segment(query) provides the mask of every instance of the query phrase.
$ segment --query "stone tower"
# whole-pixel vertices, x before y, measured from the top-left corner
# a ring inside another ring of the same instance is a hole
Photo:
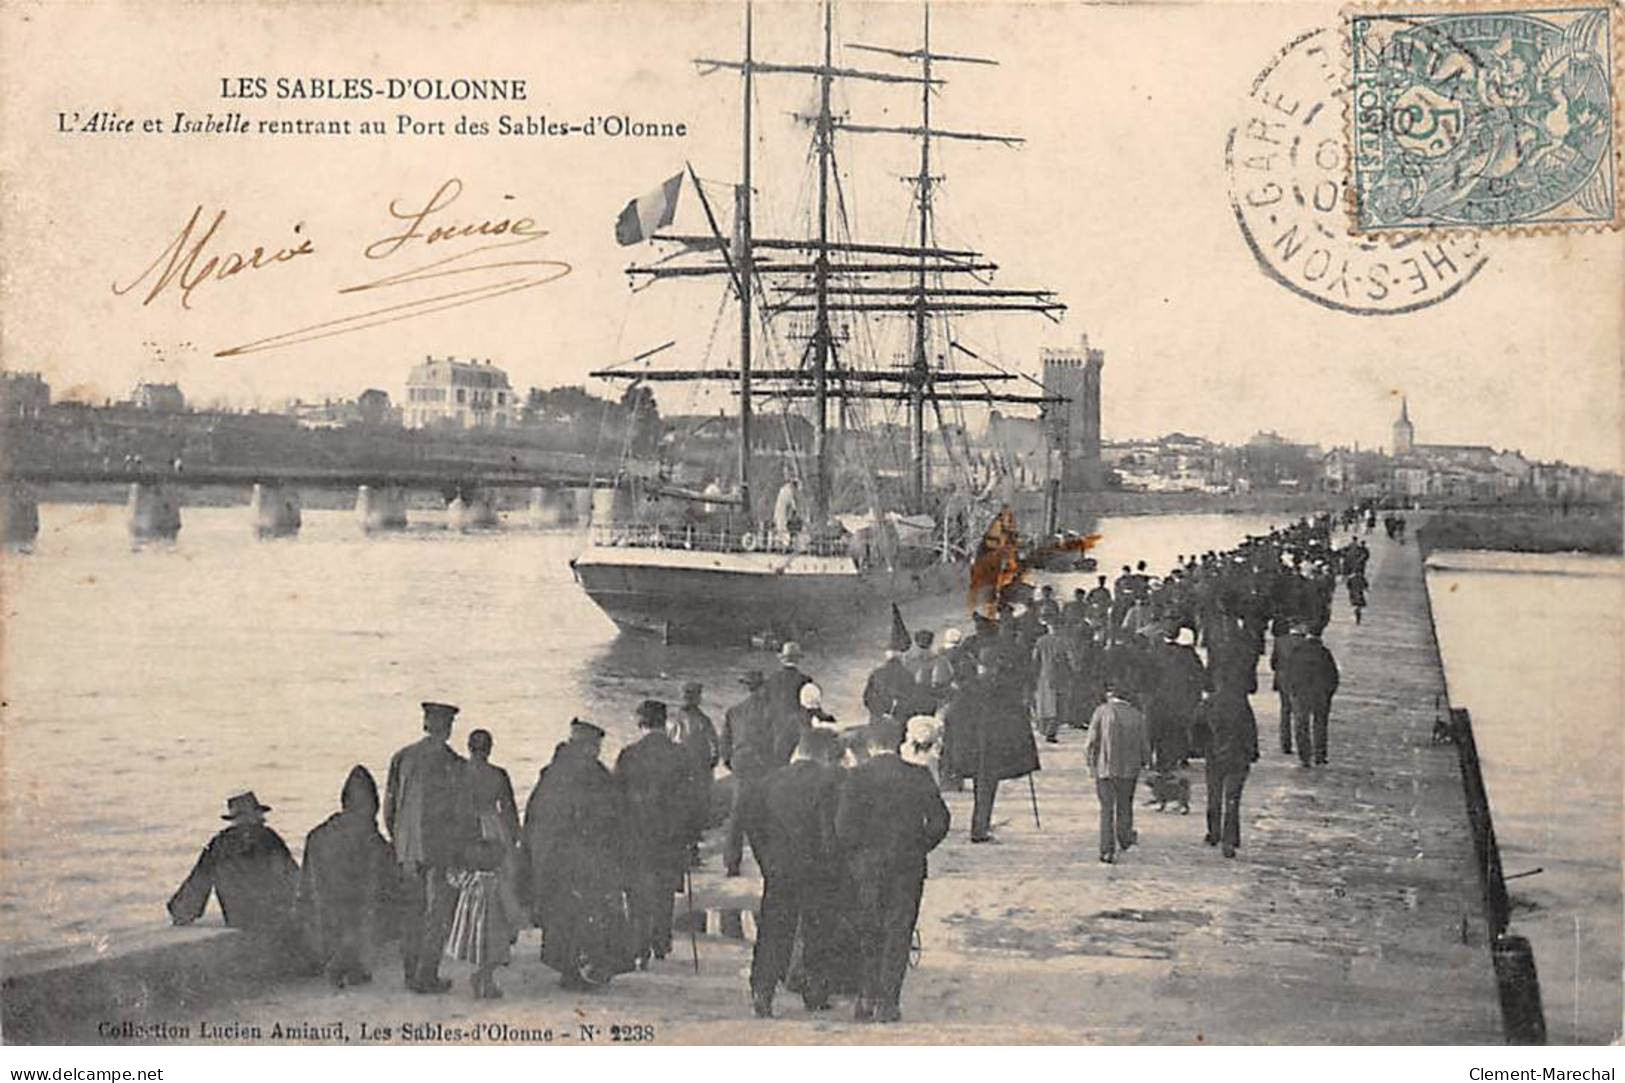
[[[1392,453],[1394,457],[1404,457],[1413,453],[1415,429],[1408,416],[1408,401],[1402,396],[1402,407],[1400,416],[1392,425]]]
[[[1102,487],[1100,411],[1101,401],[1101,373],[1104,362],[1103,350],[1090,347],[1085,333],[1076,347],[1044,348],[1040,353],[1043,373],[1042,380],[1046,393],[1065,396],[1070,402],[1045,405],[1045,424],[1050,446],[1059,456],[1061,490],[1064,495],[1099,491]]]

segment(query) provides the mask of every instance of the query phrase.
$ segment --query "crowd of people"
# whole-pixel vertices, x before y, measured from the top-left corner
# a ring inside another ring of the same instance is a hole
[[[772,1016],[777,990],[789,987],[815,1012],[850,994],[856,1020],[896,1021],[931,852],[950,832],[944,793],[972,785],[971,844],[995,842],[993,814],[999,784],[1040,770],[1039,744],[1060,742],[1064,727],[1087,730],[1082,749],[1099,797],[1099,859],[1110,864],[1135,845],[1134,792],[1144,778],[1158,799],[1189,798],[1189,762],[1201,758],[1206,778],[1206,842],[1233,858],[1241,845],[1241,796],[1260,743],[1251,701],[1265,654],[1280,703],[1280,749],[1309,771],[1330,761],[1330,710],[1340,674],[1322,638],[1341,577],[1357,621],[1367,601],[1369,550],[1357,532],[1375,526],[1374,509],[1359,508],[1250,536],[1231,551],[1184,555],[1159,579],[1142,562],[1063,601],[1051,587],[1015,583],[964,629],[908,632],[896,610],[890,643],[861,693],[867,721],[838,727],[795,642],[784,644],[772,673],[751,669],[739,676],[743,694],[714,724],[697,681],[684,684],[678,708],[647,698],[633,712],[638,736],[606,766],[601,726],[576,718],[520,810],[508,773],[492,762],[493,735],[475,728],[462,755],[450,745],[457,706],[423,702],[423,736],[391,758],[382,798],[367,767],[354,766],[342,786],[339,810],[307,835],[301,867],[264,817],[271,810],[249,792],[228,799],[228,827],[213,838],[168,906],[176,924],[194,921],[216,893],[227,924],[256,931],[294,964],[322,970],[336,987],[366,982],[375,945],[398,938],[406,987],[421,994],[446,993],[442,959],[468,963],[473,996],[502,997],[496,978],[523,927],[541,927],[541,959],[569,990],[591,990],[673,951],[673,911],[708,831],[718,826],[724,875],[741,876],[747,845],[763,880],[748,988],[756,1015]]]

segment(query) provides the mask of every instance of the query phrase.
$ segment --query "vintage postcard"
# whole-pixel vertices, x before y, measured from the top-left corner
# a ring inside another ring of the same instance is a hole
[[[37,1046],[1196,1045],[1613,1045],[1622,1032],[1621,399],[1620,10],[1617,4],[1122,3],[876,0],[356,3],[0,0],[0,526],[0,1036],[14,1058]]]

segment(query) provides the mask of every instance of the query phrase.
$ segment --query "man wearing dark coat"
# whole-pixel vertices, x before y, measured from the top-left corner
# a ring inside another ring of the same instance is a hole
[[[389,926],[389,909],[397,900],[398,871],[393,852],[377,828],[379,797],[374,779],[364,766],[356,765],[349,774],[341,792],[341,809],[306,835],[296,908],[307,942],[330,982],[337,988],[369,982],[372,978],[364,963],[367,954]]]
[[[572,991],[606,985],[614,975],[633,969],[631,935],[626,923],[624,893],[628,879],[623,856],[628,850],[620,789],[599,758],[604,730],[589,722],[573,719],[568,740],[559,744],[549,765],[542,770],[527,805],[522,835],[532,878],[535,915],[543,934],[541,961],[561,974],[560,985]]]
[[[975,676],[944,711],[947,755],[953,772],[973,779],[974,801],[970,836],[972,843],[991,840],[990,824],[999,781],[1020,777],[1040,769],[1036,747],[1022,704],[1020,689],[999,671],[999,647],[984,647]]]
[[[1369,587],[1369,582],[1364,574],[1363,570],[1357,569],[1349,574],[1346,581],[1349,603],[1355,617],[1356,625],[1362,622],[1363,611],[1367,604],[1367,591]]]
[[[618,754],[614,774],[622,790],[628,846],[629,903],[635,963],[645,969],[650,959],[664,959],[672,946],[672,897],[682,889],[687,860],[694,791],[692,783],[693,759],[666,735],[667,712],[665,704],[653,699],[642,701],[635,716],[641,737]]]
[[[457,892],[449,883],[445,874],[459,862],[465,846],[478,836],[469,794],[467,762],[447,745],[458,707],[446,703],[423,702],[425,737],[395,753],[389,765],[383,811],[384,823],[401,870],[405,899],[401,949],[407,988],[417,993],[443,993],[450,989],[450,981],[440,978],[438,968],[457,902]]]
[[[1286,664],[1294,648],[1302,643],[1302,639],[1298,634],[1299,629],[1291,624],[1287,618],[1281,617],[1275,621],[1270,663],[1273,673],[1272,684],[1278,695],[1279,703],[1279,735],[1281,752],[1290,756],[1293,751],[1293,723],[1291,697],[1288,692],[1285,678]]]
[[[1207,832],[1204,840],[1209,846],[1222,844],[1224,857],[1232,859],[1240,845],[1240,808],[1242,792],[1251,764],[1259,759],[1257,724],[1246,693],[1235,687],[1220,688],[1204,705],[1204,714],[1210,733],[1209,746],[1205,760],[1207,800]]]
[[[263,821],[269,809],[250,791],[229,797],[224,818],[229,824],[209,841],[183,883],[166,905],[174,925],[189,925],[203,914],[211,892],[218,898],[225,925],[235,928],[274,933],[288,929],[300,870],[281,837]]]
[[[741,682],[749,691],[748,698],[726,709],[720,744],[721,759],[733,775],[733,799],[725,835],[723,857],[726,876],[740,876],[745,833],[743,808],[749,796],[749,788],[780,764],[776,754],[776,729],[764,685],[764,679],[760,670],[749,670],[741,678]]]
[[[1098,633],[1108,627],[1113,605],[1113,594],[1106,584],[1106,575],[1097,576],[1097,585],[1088,591],[1085,601],[1090,622]]]
[[[950,826],[949,813],[928,770],[903,761],[898,754],[903,730],[894,720],[886,719],[869,726],[869,759],[849,773],[839,799],[836,820],[836,842],[845,856],[857,891],[857,910],[864,963],[863,987],[854,1009],[854,1019],[892,1022],[900,1019],[900,995],[927,872],[927,854],[945,838]]]
[[[690,802],[689,849],[690,863],[697,865],[699,860],[699,842],[710,821],[714,772],[720,758],[720,738],[710,716],[701,708],[703,684],[691,680],[682,687],[683,702],[677,714],[668,721],[667,735],[690,757],[692,794]]]
[[[828,728],[813,728],[804,733],[790,764],[772,771],[754,791],[746,813],[749,833],[762,868],[763,882],[758,931],[749,975],[754,1013],[759,1017],[771,1017],[775,989],[789,971],[797,929],[802,929],[803,1002],[810,1011],[827,1008],[830,983],[830,957],[839,889],[835,827],[839,775],[834,765],[839,747],[837,736]]]
[[[1183,765],[1190,751],[1190,731],[1204,692],[1212,689],[1212,680],[1193,647],[1179,642],[1180,629],[1169,627],[1156,651],[1155,682],[1146,714],[1152,742],[1154,767],[1160,771],[1171,771]]]
[[[887,716],[906,720],[914,703],[918,700],[917,685],[914,676],[904,664],[895,646],[886,651],[884,663],[870,673],[863,691],[862,700],[872,722]]]
[[[800,670],[798,664],[802,657],[801,645],[792,641],[783,644],[780,651],[780,667],[765,679],[763,687],[766,708],[773,722],[779,757],[775,766],[787,763],[798,741],[803,717],[800,695],[801,686],[812,682],[812,678]]]
[[[1284,680],[1292,705],[1298,757],[1303,767],[1328,763],[1328,729],[1331,701],[1338,687],[1340,676],[1335,660],[1318,635],[1310,629],[1285,662]]]

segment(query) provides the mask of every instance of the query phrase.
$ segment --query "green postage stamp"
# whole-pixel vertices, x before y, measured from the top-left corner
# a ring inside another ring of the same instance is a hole
[[[1621,219],[1618,189],[1618,27],[1615,5],[1606,2],[1563,7],[1441,7],[1393,12],[1356,10],[1350,14],[1353,168],[1353,225],[1356,233],[1465,229],[1617,226]]]

